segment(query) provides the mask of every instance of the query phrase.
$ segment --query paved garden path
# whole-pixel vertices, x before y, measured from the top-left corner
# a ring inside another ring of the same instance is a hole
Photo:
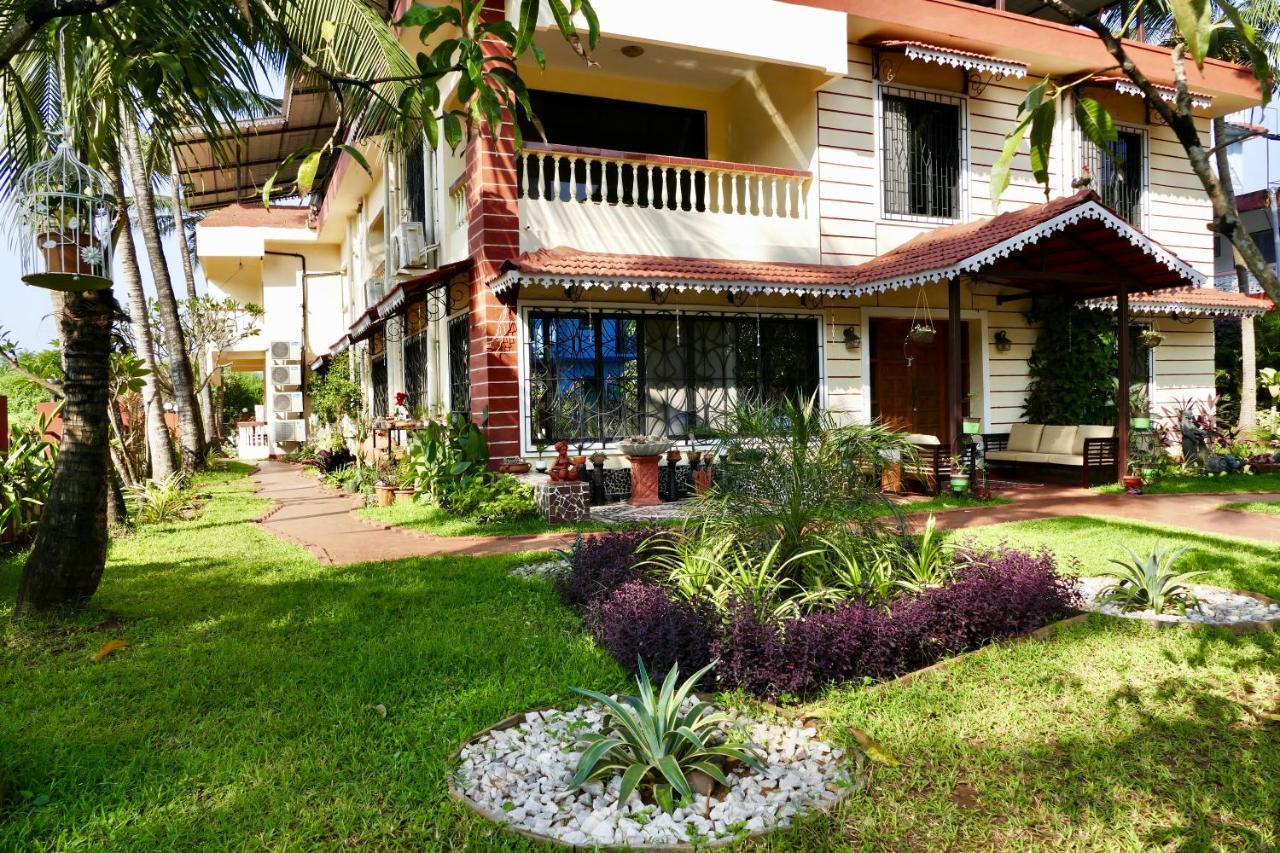
[[[282,538],[305,547],[324,562],[337,565],[423,556],[457,555],[466,556],[545,550],[572,540],[572,535],[552,534],[506,537],[435,537],[384,525],[362,518],[353,511],[356,505],[353,498],[322,488],[311,473],[294,465],[263,460],[253,478],[259,494],[276,502],[277,507],[259,522],[268,530]]]
[[[1223,504],[1259,501],[1280,501],[1280,493],[1169,495],[1130,496],[1121,494],[1102,495],[1074,488],[1047,487],[1036,489],[1020,489],[1001,492],[1001,496],[1012,499],[1012,503],[998,506],[944,511],[936,514],[938,526],[945,529],[962,529],[986,525],[1051,517],[1090,515],[1184,528],[1207,534],[1280,543],[1280,522],[1274,516],[1219,509]]]
[[[572,534],[548,534],[505,537],[438,537],[376,523],[356,515],[354,499],[323,488],[309,472],[291,464],[263,461],[253,478],[259,494],[276,501],[276,507],[260,523],[277,536],[304,546],[324,562],[338,565],[421,556],[457,555],[470,556],[542,550],[562,546],[572,540]],[[959,529],[1051,517],[1093,515],[1193,529],[1202,533],[1280,543],[1280,522],[1270,515],[1219,510],[1222,503],[1280,500],[1280,494],[1158,495],[1145,496],[1099,495],[1063,486],[1003,491],[1013,502],[1005,505],[943,511],[935,514],[940,529]],[[922,526],[924,519],[914,515],[911,523]]]

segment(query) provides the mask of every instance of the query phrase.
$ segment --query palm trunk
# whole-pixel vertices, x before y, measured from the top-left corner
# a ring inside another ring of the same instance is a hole
[[[132,115],[122,109],[122,149],[129,166],[139,227],[152,271],[170,365],[171,379],[181,432],[182,462],[184,469],[195,470],[203,466],[205,442],[193,385],[193,375],[171,280],[169,275],[156,216],[150,176],[142,160],[136,124]]]
[[[106,511],[106,517],[108,528],[123,527],[128,525],[129,517],[121,483],[119,453],[113,452],[116,465],[108,468],[108,473]]]
[[[144,379],[142,398],[146,441],[152,477],[157,479],[169,476],[175,470],[168,429],[165,423],[151,326],[132,233],[126,214],[126,222],[119,239],[118,255],[120,276],[127,287],[135,348],[149,372]],[[114,188],[118,198],[125,199],[122,179],[118,170],[114,176]]]
[[[1257,373],[1255,331],[1252,317],[1242,317],[1241,322],[1241,351],[1242,355],[1239,424],[1240,429],[1250,430],[1257,426]],[[1224,196],[1232,209],[1236,209],[1233,177],[1230,170],[1226,134],[1226,121],[1224,117],[1217,117],[1211,120],[1215,150],[1215,159],[1219,182]],[[1238,288],[1242,293],[1248,294],[1250,289],[1248,270],[1233,249],[1233,262]]]
[[[63,436],[51,486],[38,525],[34,545],[25,565],[19,585],[16,614],[84,603],[95,593],[101,579],[107,555],[108,531],[106,519],[108,478],[110,474],[108,414],[111,323],[117,307],[111,290],[66,294],[58,318],[66,370]]]

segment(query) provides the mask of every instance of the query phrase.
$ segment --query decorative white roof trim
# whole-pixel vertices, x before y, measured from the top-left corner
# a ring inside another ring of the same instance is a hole
[[[904,49],[904,54],[908,60],[916,60],[924,62],[989,73],[996,77],[1012,77],[1020,79],[1026,77],[1029,68],[1026,64],[1013,61],[1003,60],[992,57],[976,57],[962,51],[954,51],[941,47],[926,47],[908,44]]]
[[[1161,301],[1157,298],[1135,298],[1131,298],[1130,309],[1132,314],[1143,316],[1169,314],[1187,316],[1258,317],[1268,312],[1268,308],[1261,303],[1258,307],[1198,305],[1174,301]],[[1115,311],[1117,307],[1115,298],[1092,299],[1083,303],[1086,307],[1097,310]]]
[[[404,288],[396,285],[390,294],[380,302],[376,306],[379,319],[386,319],[394,313],[397,309],[403,305],[406,300],[406,296]]]
[[[373,323],[373,318],[367,313],[360,317],[352,327],[349,333],[349,337],[353,338],[358,337],[368,330]]]
[[[586,290],[594,289],[622,291],[654,289],[679,293],[718,293],[743,292],[755,295],[811,295],[829,297],[852,297],[859,289],[852,285],[767,283],[746,281],[683,281],[653,278],[526,273],[512,269],[494,280],[490,287],[493,292],[500,293],[519,283],[555,287],[579,286]]]
[[[1140,88],[1132,82],[1125,80],[1112,81],[1117,92],[1126,95],[1140,97],[1144,96]],[[1212,106],[1212,96],[1190,92],[1191,103],[1194,108],[1206,109]],[[1175,103],[1177,98],[1176,89],[1153,83],[1153,87],[1159,91],[1161,99],[1169,103]]]
[[[1089,201],[950,266],[858,285],[853,288],[857,293],[876,293],[905,288],[951,278],[962,273],[975,273],[995,261],[1013,254],[1084,219],[1098,220],[1163,265],[1183,277],[1190,284],[1201,286],[1204,282],[1204,276],[1096,202]]]

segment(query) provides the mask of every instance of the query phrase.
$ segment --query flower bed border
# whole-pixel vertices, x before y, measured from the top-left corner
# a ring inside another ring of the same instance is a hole
[[[1208,628],[1224,630],[1234,635],[1243,636],[1264,631],[1280,631],[1280,618],[1255,621],[1244,621],[1228,623],[1214,623],[1194,622],[1183,620],[1161,620],[1150,617],[1130,616],[1123,616],[1087,610],[1085,615],[1096,615],[1125,622],[1142,624],[1158,629],[1181,628]],[[1253,599],[1268,605],[1280,606],[1280,602],[1267,596],[1255,592],[1224,587],[1216,587],[1229,593]]]
[[[573,850],[648,851],[659,853],[719,848],[768,835],[785,828],[777,825],[748,833],[740,833],[697,844],[690,843],[616,846],[618,845],[571,845],[556,837],[537,833],[513,825],[502,815],[485,808],[467,796],[455,783],[456,769],[466,748],[492,732],[508,730],[525,722],[528,714],[562,709],[554,704],[516,713],[474,734],[461,743],[451,755],[447,778],[448,793],[451,799],[459,802],[481,817],[506,831],[511,832],[541,845],[556,846]],[[846,750],[844,761],[848,761],[851,754],[857,755],[851,775],[853,782],[841,796],[824,805],[818,805],[803,813],[806,817],[829,812],[853,793],[863,788],[869,775],[869,761],[860,750]],[[793,723],[809,721],[819,729],[819,736],[831,728],[825,721],[811,716],[798,715],[767,703],[760,703],[762,708]],[[705,694],[694,694],[701,700],[711,701]]]

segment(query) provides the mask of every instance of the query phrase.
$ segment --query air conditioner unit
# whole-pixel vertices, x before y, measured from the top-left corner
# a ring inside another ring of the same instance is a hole
[[[288,365],[277,364],[270,369],[271,383],[278,388],[300,386],[302,381],[302,371],[301,366],[296,364]]]
[[[424,225],[420,222],[406,221],[401,223],[394,233],[392,239],[392,252],[399,269],[421,267],[426,253],[426,248]]]
[[[368,279],[365,284],[366,306],[370,308],[379,302],[384,296],[384,280],[380,273]]]
[[[302,350],[301,343],[296,341],[273,341],[270,345],[270,351],[272,359],[276,361],[300,361],[302,356]]]
[[[303,412],[303,396],[301,392],[278,392],[272,394],[272,411],[278,414],[283,413],[299,413]]]
[[[306,440],[306,423],[303,419],[289,420],[276,421],[273,427],[273,435],[275,443],[296,442],[302,442]]]

